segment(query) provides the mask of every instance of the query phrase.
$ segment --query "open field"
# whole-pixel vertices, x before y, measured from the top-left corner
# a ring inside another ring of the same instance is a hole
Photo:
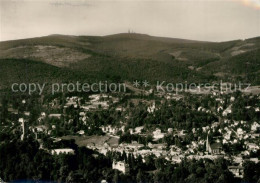
[[[74,139],[76,144],[79,146],[91,146],[96,145],[94,146],[103,145],[105,143],[107,143],[112,146],[117,145],[119,140],[118,138],[107,135],[101,136],[94,135],[92,136],[65,136],[60,138],[65,140]]]
[[[249,93],[247,94],[253,93],[251,94],[256,95],[260,94],[260,86],[252,86],[248,87],[249,88],[245,91],[242,92],[247,93]]]

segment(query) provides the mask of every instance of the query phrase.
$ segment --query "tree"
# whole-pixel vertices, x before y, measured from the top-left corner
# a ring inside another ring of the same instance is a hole
[[[141,169],[139,169],[136,177],[137,183],[142,183],[143,181],[144,175]]]
[[[8,116],[8,102],[6,98],[5,97],[3,98],[2,99],[1,103],[2,105],[1,115],[0,118],[1,116],[0,120],[4,122],[6,122],[6,120]]]
[[[118,170],[115,170],[115,173],[113,177],[113,183],[118,183],[119,181],[119,175]]]
[[[249,182],[257,182],[256,172],[257,169],[255,168],[257,168],[254,162],[246,162],[244,165],[244,181]]]

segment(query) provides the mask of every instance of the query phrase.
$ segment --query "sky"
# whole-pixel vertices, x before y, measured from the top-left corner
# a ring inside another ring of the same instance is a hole
[[[136,33],[148,34],[153,36],[157,36],[179,38],[207,41],[226,41],[238,39],[243,39],[260,36],[260,0],[0,0],[0,41],[11,40],[35,37],[45,36],[53,34],[76,35],[92,35],[101,36],[132,31]]]

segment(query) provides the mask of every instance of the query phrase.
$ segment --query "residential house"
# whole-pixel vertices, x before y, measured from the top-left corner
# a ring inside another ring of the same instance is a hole
[[[47,117],[51,118],[55,118],[60,119],[62,115],[60,114],[49,114],[49,116]]]
[[[154,132],[153,130],[153,138],[157,140],[163,138],[164,138],[165,134],[166,133],[162,133],[161,131],[162,130],[157,128]]]
[[[152,105],[148,107],[147,111],[150,113],[152,113],[156,110],[155,103],[154,101]]]
[[[257,144],[253,143],[248,143],[247,145],[247,149],[250,151],[256,152],[259,148],[259,146]]]
[[[62,148],[60,149],[52,149],[51,152],[52,155],[69,154],[74,154],[75,152],[73,149],[69,148]]]
[[[228,114],[232,113],[232,108],[231,110],[232,105],[229,106],[224,110],[222,114],[223,116],[227,116]]]
[[[113,161],[112,168],[113,169],[119,170],[120,171],[125,174],[128,174],[130,170],[129,166],[126,162],[122,161],[117,161],[119,162]]]
[[[228,170],[235,176],[233,177],[242,178],[244,177],[244,168],[241,166],[228,166]]]
[[[254,122],[251,126],[251,131],[258,131],[256,130],[260,129],[260,124],[259,124],[256,122]]]

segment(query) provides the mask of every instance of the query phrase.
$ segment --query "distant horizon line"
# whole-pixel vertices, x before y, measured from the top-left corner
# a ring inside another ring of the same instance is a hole
[[[1,40],[0,39],[0,43],[5,42],[14,41],[30,39],[40,38],[44,37],[55,36],[65,36],[78,37],[82,36],[89,37],[102,37],[113,36],[123,34],[132,34],[148,36],[158,38],[162,38],[175,39],[191,41],[202,42],[220,43],[223,42],[238,41],[238,40],[242,41],[256,38],[260,37],[260,34],[259,36],[255,36],[246,38],[233,39],[221,41],[214,41],[204,40],[200,40],[185,38],[173,37],[152,35],[144,33],[130,32],[119,32],[121,33],[117,33],[102,35],[91,35],[83,34],[85,35],[80,34],[76,35],[70,34],[62,34],[56,33],[45,35],[38,36],[32,37],[28,37],[15,39]]]

